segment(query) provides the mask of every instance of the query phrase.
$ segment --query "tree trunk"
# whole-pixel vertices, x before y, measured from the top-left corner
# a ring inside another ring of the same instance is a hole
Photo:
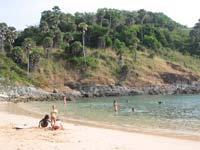
[[[124,62],[122,57],[122,53],[120,51],[119,56],[119,63],[120,67],[123,67],[124,66]]]
[[[4,52],[4,42],[3,42],[3,39],[1,39],[1,37],[0,37],[0,53],[2,54]],[[1,36],[1,35],[0,35]]]
[[[27,78],[29,78],[30,66],[29,54],[28,53],[28,57],[27,68]]]
[[[134,57],[134,62],[138,61],[137,60],[137,43],[135,44]]]
[[[30,49],[28,48],[26,48],[27,52],[27,60],[28,58],[27,65],[27,78],[29,78],[30,66],[30,62],[29,58],[30,54]]]
[[[83,29],[82,40],[83,51],[85,66],[86,64],[86,56],[84,47],[85,43],[84,39],[85,33],[85,31]]]
[[[7,54],[10,54],[12,49],[13,49],[12,43],[10,41],[9,43],[9,47],[7,51]]]

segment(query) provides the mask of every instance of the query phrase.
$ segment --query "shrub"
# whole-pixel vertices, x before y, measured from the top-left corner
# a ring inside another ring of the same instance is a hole
[[[85,64],[89,67],[96,68],[98,64],[98,60],[92,57],[84,57],[86,58],[82,57],[72,57],[70,60],[70,62],[77,66],[77,67],[81,67],[85,65]]]
[[[120,69],[117,70],[119,83],[122,83],[120,82],[125,81],[128,75],[129,71],[129,69],[127,65],[123,65]]]
[[[19,47],[14,47],[11,52],[11,57],[15,63],[20,64],[24,63],[23,62],[23,50]]]
[[[152,51],[150,52],[148,57],[153,59],[155,56],[155,52]]]
[[[106,47],[111,47],[112,45],[112,40],[107,34],[105,37]]]
[[[34,70],[39,63],[40,59],[40,55],[37,51],[33,51],[30,55],[29,57],[30,67],[30,71],[34,71]]]
[[[146,50],[144,46],[140,44],[138,44],[136,48],[137,50],[145,52],[144,51]]]
[[[73,43],[70,45],[70,55],[73,56],[78,57],[79,56],[83,56],[83,52],[81,42],[77,41]]]
[[[144,40],[144,45],[151,49],[157,49],[161,47],[159,46],[161,46],[159,42],[155,37],[151,36],[149,36],[145,35]]]

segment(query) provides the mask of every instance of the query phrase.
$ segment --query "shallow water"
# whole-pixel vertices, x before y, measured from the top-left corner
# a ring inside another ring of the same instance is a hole
[[[100,98],[84,99],[76,100],[71,102],[67,102],[66,107],[62,101],[50,102],[34,102],[22,104],[28,109],[36,112],[49,113],[51,109],[52,104],[55,104],[59,111],[59,116],[69,118],[73,118],[86,121],[93,121],[106,124],[115,125],[122,127],[137,128],[137,127],[151,129],[167,129],[179,131],[185,131],[194,132],[200,133],[200,95],[184,95],[180,96],[169,95],[165,96],[136,96],[122,97],[112,98],[114,97]],[[118,103],[118,108],[119,110],[117,114],[113,110],[113,100],[116,99]],[[134,106],[135,112],[130,109]],[[158,103],[161,102],[161,104]]]

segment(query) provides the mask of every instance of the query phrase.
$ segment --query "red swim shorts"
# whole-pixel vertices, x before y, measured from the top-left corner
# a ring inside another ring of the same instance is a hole
[[[52,128],[55,130],[59,129],[61,127],[57,125],[53,125]]]

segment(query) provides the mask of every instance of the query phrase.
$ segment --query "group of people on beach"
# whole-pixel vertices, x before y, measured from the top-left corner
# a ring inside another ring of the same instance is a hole
[[[58,111],[55,106],[56,105],[52,105],[52,110],[50,114],[50,118],[48,114],[47,113],[41,121],[40,119],[39,126],[41,128],[50,127],[54,130],[61,129],[63,129],[63,125],[59,118],[58,117]]]
[[[43,119],[40,120],[39,124],[39,128],[42,128],[51,127],[51,129],[55,130],[59,129],[63,129],[63,125],[59,118],[58,117],[58,111],[55,106],[56,105],[52,105],[52,111],[50,112],[50,116],[47,114],[45,115]],[[118,110],[118,105],[116,100],[113,101],[114,112],[116,112],[117,114]],[[66,97],[64,97],[64,103],[66,106]],[[133,112],[135,111],[134,107],[132,107],[131,110]]]

